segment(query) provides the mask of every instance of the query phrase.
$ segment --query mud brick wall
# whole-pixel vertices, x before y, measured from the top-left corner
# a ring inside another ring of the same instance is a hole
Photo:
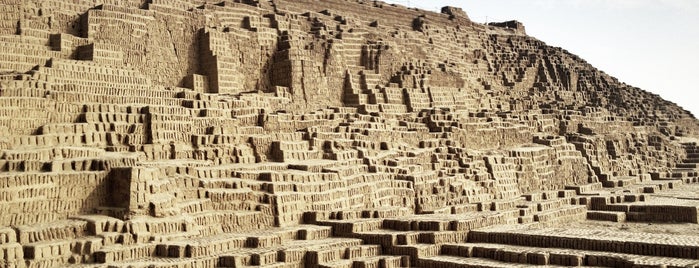
[[[486,243],[499,241],[510,240],[519,245],[524,245],[535,246],[542,245],[573,249],[591,250],[646,255],[651,255],[684,258],[696,258],[699,249],[691,242],[681,245],[673,245],[672,243],[654,239],[662,239],[663,234],[648,234],[647,237],[631,238],[624,237],[623,233],[615,235],[609,234],[590,235],[590,230],[570,230],[563,234],[558,234],[551,236],[544,236],[540,233],[550,229],[542,229],[530,233],[517,231],[513,232],[500,232],[496,231],[492,232],[473,231],[469,233],[469,241]],[[599,235],[607,235],[607,240],[593,240]]]
[[[4,176],[3,191],[3,200],[0,206],[3,210],[1,221],[13,226],[66,219],[71,216],[91,211],[107,203],[108,195],[107,176],[106,172],[74,172],[70,174],[50,174],[26,174],[19,176]]]
[[[534,233],[475,229],[520,225],[538,229],[589,220],[697,222],[697,205],[682,194],[682,183],[696,182],[699,172],[699,149],[693,140],[699,133],[699,125],[691,113],[650,93],[620,82],[572,54],[526,35],[520,22],[483,25],[470,21],[465,11],[451,7],[432,12],[374,1],[118,0],[0,0],[0,151],[0,267],[61,267],[69,264],[143,266],[208,267],[218,265],[348,265],[372,267],[442,263],[440,247],[446,243],[494,242],[537,247],[540,240],[561,248],[696,259],[691,238],[679,237],[685,247],[655,241],[669,237],[636,235],[601,237],[591,231]],[[535,255],[538,264],[542,258],[580,260],[556,253]]]

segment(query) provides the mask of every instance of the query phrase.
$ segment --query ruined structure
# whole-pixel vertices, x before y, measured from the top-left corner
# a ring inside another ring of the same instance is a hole
[[[698,208],[699,123],[691,114],[653,94],[617,81],[574,55],[527,36],[523,25],[515,21],[485,25],[471,22],[463,10],[447,7],[438,13],[364,0],[70,0],[0,0],[0,263],[0,267],[371,267],[506,267],[519,264],[614,266],[652,265],[684,266],[699,264]]]

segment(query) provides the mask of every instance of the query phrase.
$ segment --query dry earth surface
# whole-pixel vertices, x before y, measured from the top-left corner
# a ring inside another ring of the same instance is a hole
[[[561,48],[553,47],[526,35],[524,24],[514,21],[484,25],[470,21],[465,11],[447,6],[438,13],[371,1],[351,0],[214,0],[0,0],[0,267],[507,267],[535,265],[633,267],[692,267],[699,264],[699,123],[690,113],[656,95],[622,83]]]

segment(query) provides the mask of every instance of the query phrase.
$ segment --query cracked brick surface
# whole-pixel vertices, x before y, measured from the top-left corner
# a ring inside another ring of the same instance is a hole
[[[464,10],[448,6],[438,13],[373,1],[347,0],[125,0],[0,0],[0,267],[505,267],[534,265],[577,266],[687,267],[699,264],[699,199],[699,124],[692,114],[656,95],[618,81],[573,54],[526,35],[524,24],[512,21],[483,25],[471,21]]]

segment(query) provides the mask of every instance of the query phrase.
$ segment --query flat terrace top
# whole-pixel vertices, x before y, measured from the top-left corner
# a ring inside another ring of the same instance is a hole
[[[593,226],[577,228],[566,227],[546,228],[529,229],[514,225],[501,225],[499,226],[481,229],[485,232],[501,233],[520,234],[535,236],[555,237],[564,238],[582,238],[592,240],[603,240],[611,242],[635,242],[659,244],[670,245],[699,246],[699,236],[695,235],[691,235],[652,233],[645,233],[641,235],[637,232],[621,230],[615,230],[607,228],[591,227]]]

